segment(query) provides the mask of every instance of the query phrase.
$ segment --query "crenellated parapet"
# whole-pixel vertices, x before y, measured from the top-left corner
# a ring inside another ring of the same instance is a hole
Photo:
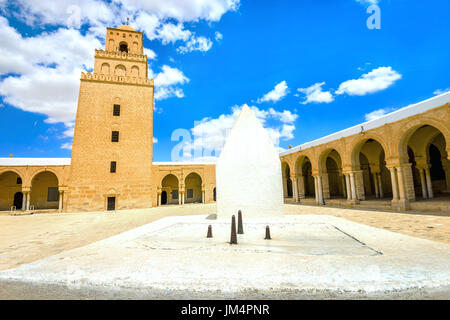
[[[81,72],[81,81],[89,81],[106,82],[110,83],[129,84],[133,85],[154,86],[153,79],[144,78],[142,77],[120,76],[113,76],[88,72],[87,73]]]
[[[104,58],[116,59],[134,61],[141,62],[145,62],[147,61],[147,57],[146,55],[127,53],[128,52],[112,51],[107,51],[99,49],[95,49],[95,57]]]

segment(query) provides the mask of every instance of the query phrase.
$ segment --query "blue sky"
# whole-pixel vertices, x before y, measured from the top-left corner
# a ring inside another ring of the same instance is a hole
[[[316,139],[402,107],[431,97],[450,88],[449,74],[450,70],[448,19],[449,1],[371,1],[343,0],[265,1],[211,0],[207,5],[192,1],[168,0],[162,1],[116,0],[104,2],[99,0],[63,1],[53,6],[51,1],[22,0],[15,2],[0,1],[0,37],[2,44],[0,51],[0,157],[69,157],[78,92],[80,72],[92,70],[94,49],[104,46],[105,28],[123,24],[129,16],[132,27],[144,32],[144,44],[149,60],[149,72],[155,78],[156,92],[154,119],[154,161],[191,160],[188,147],[176,160],[170,155],[177,141],[170,141],[175,129],[184,129],[194,138],[202,138],[197,146],[219,149],[241,106],[247,104],[253,108],[280,150]],[[365,10],[375,2],[381,12],[380,29],[368,29],[366,21],[372,14]],[[200,152],[200,158],[208,158]]]

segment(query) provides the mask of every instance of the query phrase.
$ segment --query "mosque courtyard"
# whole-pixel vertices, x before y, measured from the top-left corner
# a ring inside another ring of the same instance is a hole
[[[0,235],[0,299],[206,299],[236,298],[247,299],[315,299],[319,298],[394,299],[450,299],[450,214],[445,212],[429,213],[373,211],[290,204],[284,204],[284,216],[265,218],[247,218],[243,212],[244,234],[238,236],[238,245],[230,245],[230,220],[212,219],[216,209],[215,204],[198,204],[125,211],[63,214],[53,213],[16,216],[0,214],[0,228],[5,231]],[[264,240],[265,225],[270,225],[272,240]],[[208,225],[212,226],[213,238],[206,239]]]

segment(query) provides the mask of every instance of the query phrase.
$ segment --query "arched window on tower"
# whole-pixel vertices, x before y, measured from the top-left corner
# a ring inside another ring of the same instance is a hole
[[[124,52],[128,53],[128,46],[126,42],[121,42],[119,45],[119,50],[120,52]]]

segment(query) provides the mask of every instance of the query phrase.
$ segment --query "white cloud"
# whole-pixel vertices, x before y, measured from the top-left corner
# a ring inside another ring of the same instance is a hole
[[[316,83],[313,85],[309,87],[305,88],[298,88],[297,90],[302,93],[306,94],[306,100],[302,102],[302,104],[313,103],[329,103],[335,100],[332,94],[328,91],[322,91],[322,86],[325,85],[325,81],[320,83]]]
[[[445,88],[447,89],[439,89],[433,92],[434,95],[438,95],[443,94],[449,92],[450,92],[450,88]]]
[[[13,5],[8,2],[0,2],[0,10],[5,11],[7,15],[13,15],[20,20],[31,26],[44,26],[49,25],[79,29],[83,26],[87,26],[88,32],[104,40],[106,27],[117,26],[125,23],[128,17],[131,17],[130,25],[138,30],[143,31],[146,37],[151,40],[158,39],[164,44],[173,43],[179,40],[188,43],[179,50],[183,53],[198,50],[205,51],[209,50],[211,41],[203,37],[196,37],[192,31],[184,29],[184,23],[198,23],[201,19],[209,22],[219,21],[225,13],[235,11],[239,8],[240,0],[155,0],[151,1],[143,0],[114,0],[110,2],[98,0],[56,0],[17,0]]]
[[[184,161],[197,160],[214,160],[219,156],[229,132],[233,126],[243,106],[236,106],[231,107],[231,113],[223,114],[216,118],[205,118],[200,121],[191,129],[193,140],[191,143],[186,143],[184,147]],[[272,108],[266,110],[260,109],[255,106],[250,107],[266,129],[269,136],[278,150],[282,150],[279,146],[280,140],[288,140],[293,138],[293,133],[295,129],[295,121],[299,115],[294,114],[288,110],[278,111]]]
[[[355,0],[358,2],[362,4],[367,5],[378,4],[380,0]]]
[[[194,51],[200,51],[205,52],[209,50],[212,46],[212,41],[209,39],[201,36],[199,37],[193,37],[183,46],[181,46],[177,48],[177,52],[183,54]]]
[[[68,129],[63,132],[63,138],[68,137],[73,138],[74,134],[74,123],[66,123],[66,126],[68,126]]]
[[[158,139],[155,137],[153,137],[153,142],[154,144],[158,143]]]
[[[338,95],[345,93],[349,95],[356,95],[361,96],[383,90],[389,87],[402,77],[398,72],[394,70],[390,67],[380,67],[376,69],[374,69],[367,74],[363,74],[359,79],[354,79],[346,81],[340,84],[339,88],[335,93]]]
[[[145,55],[147,55],[147,58],[151,60],[155,59],[157,55],[156,54],[153,50],[146,48],[143,49]]]
[[[189,79],[185,76],[181,70],[166,65],[162,65],[162,72],[158,73],[156,77],[155,78],[155,85],[162,86],[167,86],[179,84],[183,84],[189,82]]]
[[[27,74],[35,73],[35,67],[50,66],[56,69],[66,72],[83,66],[92,67],[93,63],[92,57],[94,49],[101,46],[100,41],[91,34],[81,35],[79,31],[72,29],[64,29],[62,28],[50,33],[43,33],[34,37],[23,37],[18,33],[16,29],[12,28],[4,17],[0,17],[0,36],[3,40],[0,50],[1,59],[0,60],[0,74],[12,73]]]
[[[270,115],[279,120],[283,123],[291,123],[295,122],[298,117],[298,115],[288,110],[284,110],[281,112],[277,111],[272,108],[271,107],[268,111]]]
[[[276,102],[282,99],[287,95],[289,91],[286,81],[282,81],[274,87],[274,89],[269,92],[263,96],[264,97],[258,99],[257,102],[260,103],[269,101]]]
[[[141,12],[137,13],[135,20],[130,23],[131,26],[137,30],[141,30],[144,34],[149,40],[153,40],[157,38],[157,35],[156,30],[160,25],[161,24],[160,20],[156,15],[147,13],[148,12]]]
[[[218,21],[221,19],[222,15],[229,11],[234,11],[238,9],[240,1],[238,0],[210,0],[206,1],[198,0],[154,0],[150,1],[146,0],[113,0],[113,2],[122,4],[122,8],[134,11],[138,11],[140,10],[154,13],[159,17],[163,19],[172,18],[181,21],[196,21],[200,20],[213,21]]]
[[[38,1],[32,0],[17,0],[14,4],[17,8],[13,12],[14,15],[29,25],[56,25],[73,26],[78,23],[82,24],[87,23],[91,26],[95,26],[102,25],[120,20],[120,10],[115,6],[109,6],[106,2],[95,0],[79,0],[75,2],[72,0],[60,0],[56,1],[48,0],[42,0]]]
[[[367,114],[365,114],[365,121],[369,121],[374,120],[383,116],[391,112],[395,111],[395,109],[393,108],[382,108],[384,109],[379,109],[374,111]]]
[[[72,143],[65,143],[61,145],[62,150],[63,149],[72,150]]]
[[[115,25],[124,24],[127,17],[140,17],[140,22],[147,20],[147,26],[150,26],[149,20],[141,14],[147,13],[148,16],[153,16],[160,21],[170,19],[174,19],[181,22],[196,22],[200,20],[213,21],[219,21],[224,14],[230,11],[235,11],[239,8],[240,0],[210,0],[206,1],[198,0],[113,0],[109,2],[97,0],[60,0],[56,1],[52,0],[16,0],[14,14],[28,24],[32,25],[37,23],[57,25],[65,25],[73,20],[74,16],[79,16],[82,24],[87,24],[96,26],[101,25],[111,24]],[[8,2],[0,2],[1,7],[7,6]]]
[[[79,31],[72,29],[59,29],[53,32],[40,34],[34,37],[22,37],[14,28],[10,27],[6,19],[0,16],[0,37],[6,40],[0,48],[0,74],[5,76],[0,83],[0,93],[5,102],[22,110],[42,114],[48,117],[46,121],[50,123],[62,122],[67,123],[74,121],[79,84],[80,72],[93,67],[92,54],[95,48],[100,46],[99,40],[92,35],[81,35]]]
[[[180,98],[184,97],[184,93],[182,89],[178,86],[189,82],[189,79],[185,76],[181,70],[165,65],[163,65],[161,72],[157,74],[154,78],[155,90],[155,100],[161,100],[166,99],[172,97],[176,97]]]
[[[185,30],[183,24],[180,23],[176,25],[171,23],[166,23],[168,24],[163,24],[159,30],[158,28],[158,33],[157,38],[161,39],[163,44],[172,43],[173,43],[179,40],[186,41],[191,37],[191,33],[189,30]]]
[[[222,40],[223,38],[223,34],[220,34],[222,33],[216,31],[215,34],[215,40],[218,41]]]

